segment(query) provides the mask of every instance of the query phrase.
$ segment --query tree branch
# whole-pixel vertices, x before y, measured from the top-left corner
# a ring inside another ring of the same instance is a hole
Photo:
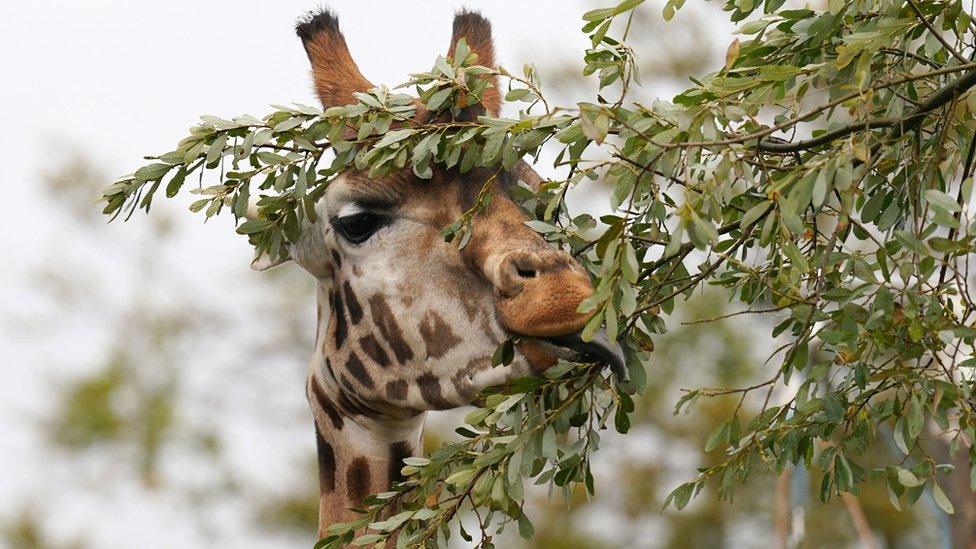
[[[908,4],[917,17],[945,48],[957,59],[964,64],[969,63],[969,60],[948,43],[942,35],[926,18],[914,0],[907,0]]]
[[[760,141],[758,147],[761,151],[781,154],[793,153],[816,147],[846,136],[857,131],[890,127],[894,129],[890,137],[896,138],[919,126],[929,112],[960,96],[976,84],[976,69],[947,84],[929,96],[918,107],[902,118],[881,118],[857,122],[827,132],[815,138],[792,143],[783,143],[765,140]]]

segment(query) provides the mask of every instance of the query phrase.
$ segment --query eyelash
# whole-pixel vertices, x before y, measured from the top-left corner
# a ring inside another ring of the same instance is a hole
[[[348,242],[354,244],[362,244],[380,229],[391,222],[390,217],[384,215],[371,212],[360,212],[355,214],[339,217],[332,218],[331,223],[338,233]]]

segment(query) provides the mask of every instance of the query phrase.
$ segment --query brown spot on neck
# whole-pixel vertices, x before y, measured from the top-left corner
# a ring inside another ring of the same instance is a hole
[[[325,440],[316,422],[316,435],[320,488],[320,493],[330,493],[335,491],[336,471],[336,462],[334,450],[330,443]]]
[[[404,480],[401,470],[404,465],[403,460],[412,455],[412,449],[410,444],[405,441],[399,441],[390,445],[390,458],[388,477],[388,484],[392,487],[393,484]]]
[[[311,389],[310,402],[314,399],[314,403],[329,417],[334,429],[339,430],[343,428],[343,417],[336,408],[331,399],[326,395],[321,386],[312,376],[308,382]]]
[[[365,497],[369,495],[371,476],[369,464],[365,457],[357,457],[351,461],[348,469],[346,473],[347,495],[350,502],[354,505],[358,506]]]

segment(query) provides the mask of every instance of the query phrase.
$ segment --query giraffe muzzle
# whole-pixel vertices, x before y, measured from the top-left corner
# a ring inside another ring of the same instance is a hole
[[[629,375],[627,371],[622,347],[617,343],[608,340],[605,330],[600,329],[590,341],[583,341],[581,330],[570,334],[543,338],[555,345],[578,352],[586,359],[590,359],[594,361],[607,364],[618,382],[629,382]]]

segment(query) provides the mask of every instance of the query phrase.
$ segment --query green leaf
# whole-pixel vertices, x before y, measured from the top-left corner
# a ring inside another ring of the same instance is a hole
[[[417,133],[415,129],[405,128],[403,129],[393,130],[386,133],[373,147],[376,149],[384,148],[402,141]]]
[[[934,207],[939,208],[948,212],[953,213],[960,211],[962,209],[957,202],[944,192],[936,189],[927,189],[924,193],[927,202]]]
[[[185,180],[186,173],[187,173],[185,168],[181,167],[168,183],[165,190],[165,195],[168,199],[174,197],[180,190]]]
[[[897,477],[900,483],[904,486],[909,488],[914,487],[925,485],[925,480],[917,478],[912,472],[904,468],[898,468]]]
[[[251,234],[261,232],[272,226],[274,222],[270,220],[249,220],[242,223],[237,229],[238,234]]]
[[[517,518],[518,529],[520,536],[524,539],[532,539],[534,535],[534,528],[532,523],[528,517],[523,513],[520,512]]]
[[[469,469],[463,469],[447,477],[444,481],[446,484],[454,486],[465,486],[473,479],[477,472],[474,468]]]
[[[615,428],[618,433],[625,434],[628,432],[631,426],[631,422],[628,413],[622,408],[618,408],[615,413],[614,422]]]
[[[782,81],[793,77],[802,72],[802,69],[796,67],[784,65],[765,65],[760,67],[759,68],[759,77],[764,80],[771,81]]]
[[[622,274],[623,274],[627,281],[633,284],[637,283],[639,275],[639,268],[636,253],[630,241],[629,240],[624,243],[623,252],[620,265]]]
[[[165,175],[173,166],[163,163],[155,163],[139,168],[134,174],[135,179],[143,181],[153,181],[159,179]]]
[[[678,511],[687,506],[695,490],[695,483],[686,483],[679,486],[668,495],[665,501],[665,507],[672,503]]]
[[[710,452],[727,440],[729,426],[728,422],[722,422],[712,431],[707,440],[705,447],[705,452]]]
[[[924,408],[917,395],[912,395],[908,410],[907,429],[909,438],[914,440],[918,437],[922,430],[924,421]]]
[[[675,14],[684,4],[686,0],[668,0],[663,9],[662,15],[664,20],[670,22]]]
[[[740,226],[744,229],[753,226],[759,218],[770,209],[771,205],[770,201],[766,200],[756,204],[748,210],[746,212],[741,219]]]
[[[954,514],[954,507],[949,499],[938,484],[934,480],[931,485],[933,498],[936,503],[942,510],[951,515]]]

